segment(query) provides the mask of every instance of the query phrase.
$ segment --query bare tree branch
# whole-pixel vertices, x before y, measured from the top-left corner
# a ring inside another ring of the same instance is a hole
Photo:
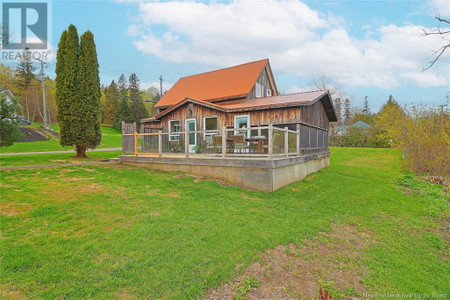
[[[435,64],[448,48],[450,48],[450,40],[447,36],[450,32],[450,30],[447,29],[441,30],[440,26],[436,29],[430,29],[430,31],[424,30],[426,29],[421,29],[420,33],[422,36],[439,35],[442,39],[447,41],[447,44],[444,45],[434,52],[433,54],[436,55],[434,59],[429,63],[428,67],[424,68],[422,66],[422,72],[423,72],[429,69]],[[450,20],[445,19],[440,17],[439,13],[438,15],[435,16],[435,19],[442,23],[449,24],[450,24]]]

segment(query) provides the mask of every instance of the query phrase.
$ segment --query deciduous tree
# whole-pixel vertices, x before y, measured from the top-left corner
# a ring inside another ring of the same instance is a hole
[[[120,102],[120,98],[119,91],[117,85],[114,80],[113,80],[109,86],[104,90],[105,96],[105,100],[104,104],[102,108],[103,113],[102,114],[103,122],[109,124],[113,124],[116,116],[118,107]]]

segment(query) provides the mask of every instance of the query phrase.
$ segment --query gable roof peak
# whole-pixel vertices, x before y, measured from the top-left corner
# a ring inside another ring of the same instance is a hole
[[[186,98],[192,98],[201,101],[212,101],[220,99],[237,98],[245,98],[249,93],[253,87],[259,76],[270,63],[268,59],[263,59],[256,61],[250,62],[230,67],[193,75],[180,78],[174,85],[162,98],[155,106],[156,108],[163,107],[168,107],[176,104],[182,101]]]

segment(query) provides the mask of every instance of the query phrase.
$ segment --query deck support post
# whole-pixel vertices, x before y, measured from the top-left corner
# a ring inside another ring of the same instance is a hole
[[[289,155],[289,136],[288,127],[285,127],[284,130],[285,130],[284,135],[284,148],[286,157],[290,156]]]
[[[272,159],[273,155],[273,123],[271,123],[269,124],[268,135],[268,154],[270,159]]]
[[[162,131],[160,131],[162,130],[158,131],[158,156],[161,157],[162,157]]]
[[[137,136],[137,132],[135,129],[134,134],[134,152],[135,156],[138,156],[138,141]]]
[[[188,128],[186,128],[185,133],[185,157],[188,158],[189,158],[189,132]]]
[[[226,126],[224,126],[226,125],[222,126],[222,157],[225,158],[226,154],[226,149],[227,145],[226,138]]]
[[[301,139],[300,138],[300,124],[297,124],[297,132],[296,141],[297,145],[296,143],[296,148],[297,156],[301,156],[300,143]]]

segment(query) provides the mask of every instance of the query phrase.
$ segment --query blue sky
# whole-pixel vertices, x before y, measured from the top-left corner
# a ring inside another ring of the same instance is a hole
[[[356,106],[361,105],[364,97],[368,96],[373,110],[377,110],[391,93],[401,104],[420,103],[436,105],[445,103],[450,83],[449,69],[450,61],[448,52],[432,69],[425,72],[420,71],[433,56],[433,51],[442,45],[443,41],[435,37],[420,37],[418,31],[421,27],[430,28],[439,24],[433,17],[438,11],[443,16],[449,16],[450,4],[446,1],[248,1],[181,2],[106,1],[65,1],[53,0],[53,44],[57,45],[61,32],[71,24],[76,25],[80,34],[88,29],[94,33],[99,57],[101,81],[106,84],[124,74],[136,73],[142,82],[143,87],[156,86],[159,75],[163,75],[165,88],[169,88],[180,77],[269,57],[279,90],[286,93],[301,91],[307,88],[311,81],[321,76],[330,78],[331,84],[343,90]],[[47,71],[53,78],[55,62],[51,62]]]

